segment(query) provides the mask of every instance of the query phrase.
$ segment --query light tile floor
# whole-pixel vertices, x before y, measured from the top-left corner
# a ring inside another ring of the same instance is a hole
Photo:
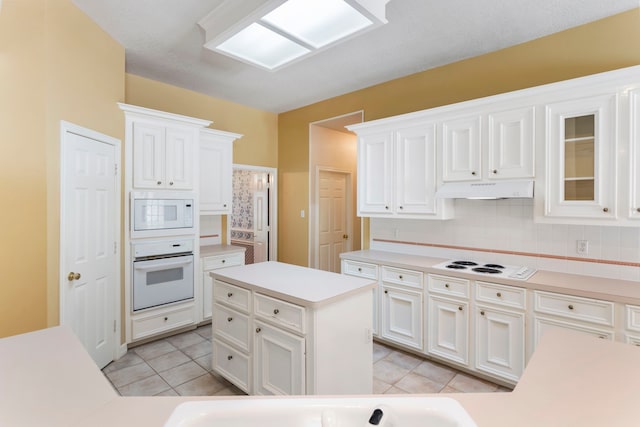
[[[178,396],[244,395],[244,393],[222,377],[211,371],[211,325],[205,325],[196,329],[132,348],[120,359],[111,363],[104,368],[103,372],[117,391],[124,396]],[[373,352],[373,394],[484,392],[510,391],[505,388],[458,371],[446,366],[386,346],[379,343],[374,343]]]

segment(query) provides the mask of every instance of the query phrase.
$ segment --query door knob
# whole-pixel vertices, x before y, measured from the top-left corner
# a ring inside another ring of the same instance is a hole
[[[81,278],[81,274],[79,273],[70,272],[67,277],[69,281],[79,280]]]
[[[344,238],[342,239],[348,239],[348,235],[346,234],[345,233],[342,237]]]

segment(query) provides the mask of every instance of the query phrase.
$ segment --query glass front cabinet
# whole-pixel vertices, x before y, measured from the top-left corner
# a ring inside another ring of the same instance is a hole
[[[545,215],[551,217],[562,217],[608,219],[616,219],[616,154],[617,136],[616,131],[617,109],[617,94],[592,97],[546,105],[546,184]]]

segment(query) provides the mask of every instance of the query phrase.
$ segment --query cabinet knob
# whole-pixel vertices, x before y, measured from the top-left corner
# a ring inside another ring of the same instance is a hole
[[[387,206],[385,206],[385,210],[388,210],[390,208]]]
[[[574,306],[572,305],[568,305],[568,309],[571,310],[575,309],[574,308]]]
[[[387,294],[388,294],[388,290],[385,290],[384,293]]]
[[[234,293],[230,292],[228,294],[227,292],[227,297],[230,298],[234,295],[232,294]]]
[[[497,174],[498,173],[497,169],[495,169],[491,172],[494,174]]]
[[[483,317],[485,314],[485,312],[484,311],[480,311],[480,313]]]
[[[403,276],[401,275],[399,275],[399,279],[402,280],[403,280]]]
[[[220,261],[224,264],[226,261],[224,258],[223,260]]]
[[[358,270],[358,272],[362,272],[362,268],[359,267]]]
[[[399,206],[399,209],[402,210],[403,208],[403,206]]]
[[[226,202],[224,205],[223,203],[223,207],[226,208],[227,206]]]
[[[164,317],[164,321],[168,321],[168,317]]]
[[[475,176],[477,174],[475,173],[477,172],[473,171],[470,173]]]
[[[227,320],[229,322],[230,322],[234,319],[232,317],[228,317]]]
[[[232,360],[233,358],[233,356],[232,355],[228,355],[227,358],[227,360]]]
[[[499,292],[497,292],[496,295],[498,298],[502,297],[502,294]]]
[[[447,282],[445,285],[445,288],[449,288],[449,284]]]
[[[257,327],[255,331],[257,332],[255,333],[260,333],[261,332],[261,328],[259,327]]]
[[[174,185],[174,182],[170,182],[169,185],[172,186]]]
[[[636,211],[639,212],[640,212],[640,207],[636,208]]]
[[[460,305],[458,308],[459,311],[462,311],[463,309],[462,305],[461,307]]]
[[[273,310],[274,315],[277,315],[279,312],[279,308],[278,310],[277,308]]]
[[[157,185],[161,185],[162,183],[162,181],[157,181]]]
[[[603,207],[603,212],[607,213],[609,210],[606,206],[604,209]]]

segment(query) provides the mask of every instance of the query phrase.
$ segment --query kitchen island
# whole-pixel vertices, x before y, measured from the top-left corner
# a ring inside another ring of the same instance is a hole
[[[228,268],[210,273],[213,278],[212,358],[213,370],[250,395],[367,394],[372,393],[372,290],[376,285],[375,281],[347,276],[278,262],[266,262]]]

